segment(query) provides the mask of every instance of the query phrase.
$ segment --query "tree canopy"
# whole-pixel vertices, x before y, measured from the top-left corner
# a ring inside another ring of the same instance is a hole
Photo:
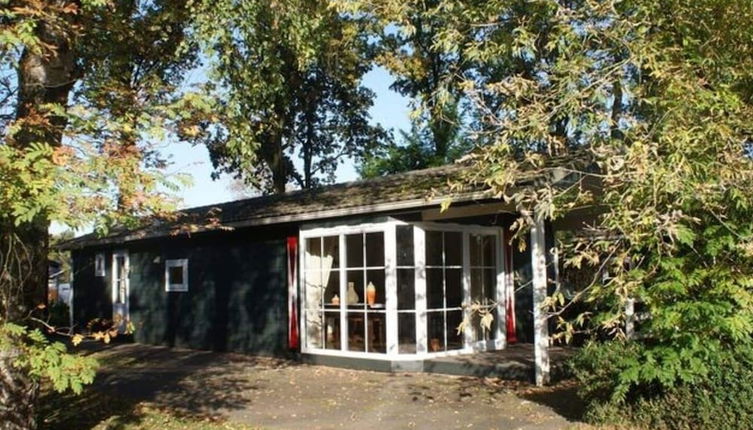
[[[196,45],[188,38],[189,12],[183,1],[70,1],[0,0],[0,189],[0,374],[0,397],[14,408],[0,408],[2,428],[35,428],[34,404],[40,377],[52,381],[55,389],[81,391],[81,384],[93,381],[94,359],[67,354],[64,344],[47,340],[38,327],[53,331],[57,328],[44,325],[43,310],[47,287],[48,229],[52,220],[73,228],[94,226],[99,232],[115,225],[132,225],[152,216],[167,214],[175,208],[171,192],[184,180],[165,173],[166,160],[160,154],[159,145],[179,139],[198,99],[181,90],[184,74],[197,64]]]
[[[372,95],[360,81],[375,61],[397,76],[394,88],[417,101],[416,127],[405,139],[408,145],[388,147],[386,169],[401,169],[450,160],[452,146],[469,140],[476,148],[465,157],[473,166],[455,187],[483,182],[492,194],[516,203],[522,215],[515,225],[520,240],[535,219],[556,219],[572,209],[593,208],[598,215],[586,233],[564,244],[566,267],[591,266],[604,275],[570,297],[558,289],[547,305],[565,340],[579,332],[619,342],[623,352],[594,385],[617,402],[626,402],[633,394],[699,381],[741,348],[753,348],[753,167],[751,147],[753,92],[753,4],[743,0],[470,1],[441,0],[207,1],[0,0],[0,270],[0,319],[15,322],[31,310],[41,291],[47,260],[47,228],[52,219],[74,227],[93,223],[102,228],[169,211],[175,181],[165,173],[157,143],[185,140],[207,143],[217,170],[233,173],[267,191],[282,192],[291,181],[304,189],[332,179],[334,168],[344,157],[364,157],[384,137],[381,129],[368,124]],[[0,367],[20,362],[29,376],[47,373],[63,389],[92,379],[87,365],[75,374],[42,337],[10,323],[0,328]],[[543,179],[553,175],[552,159],[580,159],[570,172],[574,180],[567,188],[547,181],[536,187],[511,187],[520,171],[538,171]],[[200,48],[208,59],[208,81],[202,95],[183,88],[187,71],[196,68]],[[625,336],[626,303],[640,301],[648,318],[641,322],[639,339]],[[565,311],[580,301],[590,308],[571,317]],[[404,163],[405,150],[416,154]]]
[[[197,22],[197,32],[209,61],[209,83],[207,87],[210,98],[217,101],[213,110],[217,115],[214,121],[204,121],[201,138],[206,143],[217,171],[231,173],[266,192],[284,192],[290,182],[301,188],[311,188],[322,182],[333,182],[336,167],[349,157],[359,157],[387,137],[380,127],[370,125],[368,111],[375,95],[360,82],[370,67],[368,37],[362,33],[357,19],[341,15],[329,7],[326,1],[249,1],[223,0],[191,3]]]
[[[696,382],[712,369],[720,356],[750,342],[753,331],[751,243],[751,215],[753,167],[750,149],[753,70],[752,9],[750,2],[724,1],[500,1],[482,2],[438,1],[431,12],[445,23],[432,41],[434,49],[457,55],[474,64],[458,84],[472,104],[478,123],[473,137],[486,144],[467,156],[475,167],[468,170],[467,181],[487,184],[492,194],[503,196],[535,214],[516,223],[522,234],[535,218],[555,219],[573,208],[594,207],[601,211],[588,235],[569,243],[566,266],[590,265],[607,273],[571,298],[557,290],[550,299],[550,309],[566,338],[584,330],[624,339],[625,305],[630,299],[641,302],[650,318],[641,324],[640,353],[622,363],[609,388],[620,402],[634,387]],[[571,172],[580,179],[567,188],[553,186],[519,189],[510,188],[520,170],[537,170],[546,178],[553,157],[578,158],[584,167]],[[409,17],[424,3],[389,0],[369,2],[340,0],[341,9],[350,13],[375,13],[410,34]],[[590,311],[568,320],[560,311],[572,301],[589,303]],[[599,193],[584,185],[587,180],[600,183]]]
[[[391,89],[408,98],[414,109],[410,131],[400,131],[399,140],[378,147],[362,159],[360,169],[362,176],[369,177],[409,170],[447,164],[459,158],[472,146],[465,137],[468,119],[464,117],[464,95],[460,85],[474,64],[464,57],[464,51],[444,49],[436,44],[437,37],[452,23],[463,26],[456,15],[442,12],[443,2],[433,1],[408,2],[398,6],[378,2],[364,3],[361,12],[365,16],[363,30],[373,36],[376,54],[374,62],[388,71],[394,78]],[[471,36],[466,30],[461,37]]]

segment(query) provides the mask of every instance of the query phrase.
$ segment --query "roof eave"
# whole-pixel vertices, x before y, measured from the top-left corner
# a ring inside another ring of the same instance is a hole
[[[135,233],[112,237],[106,237],[89,240],[72,240],[59,245],[57,249],[66,250],[73,250],[93,246],[115,245],[138,241],[171,236],[178,237],[178,236],[217,231],[222,228],[229,228],[233,229],[259,226],[306,222],[311,221],[379,213],[385,213],[411,209],[418,209],[434,207],[449,199],[454,203],[477,201],[490,199],[488,193],[481,191],[476,191],[453,196],[446,196],[415,199],[350,207],[316,211],[287,215],[255,218],[228,222],[212,227],[200,227],[189,232],[179,232],[175,233],[174,229],[142,234]]]

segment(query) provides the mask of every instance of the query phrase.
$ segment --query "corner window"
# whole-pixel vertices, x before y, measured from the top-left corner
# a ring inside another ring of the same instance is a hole
[[[503,285],[502,252],[499,227],[434,223],[408,223],[390,220],[380,223],[305,229],[301,230],[302,254],[302,275],[304,352],[312,350],[327,350],[328,354],[348,356],[359,354],[398,356],[402,354],[420,354],[445,355],[449,352],[477,349],[486,350],[500,347],[499,323],[493,322],[489,329],[471,311],[474,304],[498,318],[505,304],[499,302]]]
[[[165,292],[188,292],[188,259],[174,259],[165,261]]]
[[[105,275],[105,257],[104,253],[97,253],[95,256],[95,265],[94,263],[95,275],[97,277],[104,277]]]

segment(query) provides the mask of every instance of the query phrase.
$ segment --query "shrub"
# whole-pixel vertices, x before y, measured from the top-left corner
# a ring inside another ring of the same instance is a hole
[[[631,361],[640,359],[644,347],[637,342],[615,342],[592,343],[583,348],[572,361],[573,371],[581,386],[580,393],[587,405],[586,420],[593,423],[631,426],[656,429],[686,430],[704,428],[724,430],[753,428],[753,347],[748,344],[741,344],[713,359],[714,365],[709,367],[710,371],[701,380],[691,383],[679,383],[668,389],[659,384],[633,384],[624,397],[615,396],[615,388],[619,385],[621,376]]]
[[[2,323],[0,327],[0,350],[9,361],[3,364],[8,368],[15,368],[30,376],[36,382],[46,380],[50,382],[55,391],[64,392],[69,389],[77,394],[82,391],[83,385],[89,384],[93,381],[98,363],[94,358],[68,352],[66,345],[60,342],[51,341],[41,331],[10,323]]]

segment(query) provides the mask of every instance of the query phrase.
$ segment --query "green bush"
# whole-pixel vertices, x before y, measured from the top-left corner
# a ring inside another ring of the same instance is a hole
[[[56,392],[63,392],[70,390],[77,394],[81,393],[83,386],[93,382],[98,362],[92,357],[79,355],[69,352],[65,344],[48,339],[39,329],[34,329],[11,323],[1,323],[0,328],[0,357],[4,357],[11,361],[0,364],[6,366],[6,370],[11,367],[31,378],[37,384],[43,380],[48,381]]]
[[[573,371],[581,386],[580,394],[587,403],[586,420],[596,424],[625,425],[644,428],[681,430],[690,429],[753,429],[753,347],[748,344],[737,345],[734,350],[725,352],[713,359],[714,364],[704,378],[694,383],[680,383],[668,389],[659,384],[633,384],[623,398],[614,395],[626,368],[630,366],[630,361],[640,359],[644,346],[635,342],[616,342],[592,343],[583,348],[572,361]]]

